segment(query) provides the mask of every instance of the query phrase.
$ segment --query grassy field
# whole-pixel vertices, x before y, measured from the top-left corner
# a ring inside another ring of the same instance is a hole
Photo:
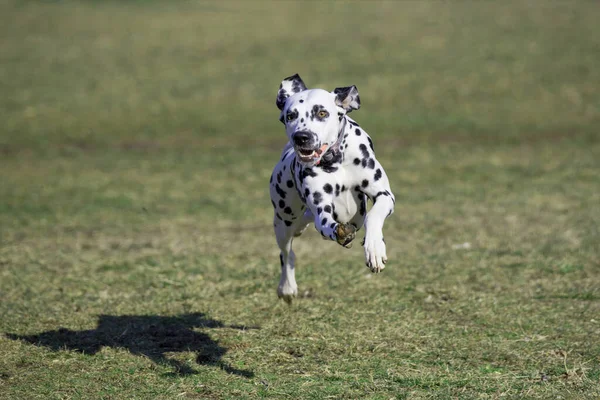
[[[331,398],[410,399],[600,399],[600,5],[595,2],[354,2],[30,1],[0,0],[0,399],[24,399]],[[280,254],[273,238],[268,179],[286,139],[273,101],[281,79],[298,72],[308,85],[329,88],[356,84],[363,107],[352,116],[370,133],[397,198],[396,212],[384,227],[390,263],[381,275],[368,274],[360,245],[348,250],[321,240],[314,228],[295,242],[300,296],[290,307],[276,298]]]

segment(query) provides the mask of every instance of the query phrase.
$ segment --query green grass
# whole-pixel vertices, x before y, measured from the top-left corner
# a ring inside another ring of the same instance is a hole
[[[1,1],[0,6],[0,393],[1,399],[345,398],[398,399],[460,398],[595,399],[600,397],[600,112],[600,8],[595,2],[315,2]],[[359,245],[349,251],[322,240],[313,228],[295,243],[300,296],[290,307],[276,298],[280,260],[273,236],[267,180],[286,140],[273,102],[281,79],[298,71],[309,86],[333,87],[354,84],[360,89],[362,108],[354,116],[372,136],[397,198],[396,212],[385,224],[389,263],[382,275],[368,274]]]

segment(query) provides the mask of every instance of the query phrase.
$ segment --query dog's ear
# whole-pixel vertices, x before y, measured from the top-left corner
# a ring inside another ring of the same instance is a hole
[[[348,113],[352,111],[360,108],[360,99],[358,91],[355,85],[347,87],[341,87],[334,89],[333,93],[336,95],[335,100],[336,105],[344,109]]]
[[[279,90],[277,94],[276,103],[277,107],[281,110],[283,109],[286,99],[296,93],[306,90],[307,88],[302,80],[298,74],[285,78],[280,85]]]

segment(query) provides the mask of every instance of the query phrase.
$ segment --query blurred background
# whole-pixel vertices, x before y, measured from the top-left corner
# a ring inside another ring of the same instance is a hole
[[[384,332],[399,346],[386,349],[392,366],[409,357],[400,346],[428,335],[430,349],[449,355],[458,340],[471,362],[501,359],[502,372],[537,371],[548,361],[559,372],[564,359],[538,360],[540,352],[570,343],[581,365],[597,360],[598,344],[588,340],[595,327],[583,313],[599,313],[600,172],[600,6],[594,1],[430,1],[143,1],[21,1],[1,0],[0,5],[0,277],[2,331],[32,333],[59,328],[86,329],[95,326],[96,315],[204,313],[230,324],[248,323],[261,326],[270,343],[250,338],[252,352],[227,353],[253,370],[275,370],[279,364],[249,367],[279,345],[277,318],[286,319],[286,308],[273,310],[279,269],[278,252],[272,233],[268,180],[286,139],[274,101],[281,79],[298,72],[309,87],[358,86],[363,106],[352,115],[371,136],[397,198],[396,211],[384,228],[390,261],[384,274],[366,280],[360,245],[348,252],[321,240],[313,229],[295,243],[303,311],[288,322],[313,329],[316,319],[337,328],[319,327],[325,347],[303,350],[307,360],[325,353],[337,341],[344,342],[354,327],[384,330],[410,320],[410,330]],[[472,338],[535,335],[554,338],[526,350],[515,342],[471,342],[451,330],[467,323]],[[443,365],[413,362],[433,377],[445,374]],[[329,312],[342,304],[355,310],[353,322]],[[489,373],[464,362],[457,375]],[[6,354],[23,354],[14,342],[4,342]],[[21,365],[7,361],[6,372],[17,375]],[[53,385],[54,365],[39,385]],[[553,333],[556,325],[566,322],[560,341]],[[370,363],[372,354],[355,350],[363,362]],[[522,356],[500,358],[502,351]],[[324,359],[309,368],[330,365]],[[24,389],[34,382],[21,377]],[[218,334],[226,347],[227,332]],[[370,339],[361,334],[356,343]]]
[[[493,2],[265,2],[242,1],[208,2],[178,1],[138,1],[3,1],[1,7],[0,98],[0,147],[4,161],[27,157],[18,167],[21,172],[44,159],[44,183],[62,185],[74,191],[68,201],[55,204],[41,193],[17,197],[10,177],[4,177],[4,208],[9,207],[11,220],[26,204],[40,212],[49,207],[46,217],[77,213],[103,198],[126,211],[165,206],[175,213],[198,206],[222,216],[235,210],[240,195],[256,207],[255,213],[266,212],[265,181],[285,139],[273,100],[281,79],[298,72],[310,87],[329,88],[353,84],[358,86],[364,106],[355,116],[383,149],[388,168],[400,170],[406,167],[396,151],[425,144],[472,146],[476,144],[547,143],[596,140],[600,110],[597,20],[599,13],[596,3],[536,2],[497,3]],[[86,180],[85,185],[122,184],[113,194],[80,199],[86,195],[73,186],[74,174],[90,173],[115,172]],[[136,174],[157,181],[154,167],[190,180],[175,191],[169,178],[153,184],[160,196],[141,199],[150,188]],[[74,156],[86,159],[81,166],[60,174],[58,159],[73,160]],[[214,186],[227,179],[238,183],[228,186],[232,197]],[[173,210],[171,200],[177,200],[179,211]],[[433,168],[449,166],[441,162]]]

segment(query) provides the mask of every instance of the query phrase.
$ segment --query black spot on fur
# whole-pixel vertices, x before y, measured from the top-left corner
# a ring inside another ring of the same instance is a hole
[[[286,195],[286,192],[281,189],[277,183],[275,186],[276,191],[281,198],[284,199],[285,199]]]
[[[361,132],[360,129],[357,128],[355,131],[355,133],[357,136],[361,136]]]
[[[334,221],[330,226],[331,229],[334,229],[336,224]]]
[[[277,97],[276,102],[277,107],[281,110],[284,107],[286,100],[289,96],[287,93],[287,91],[282,88],[282,85],[280,85],[279,92]]]
[[[364,179],[361,184],[362,187],[365,188],[368,186],[369,182],[368,180]]]
[[[298,175],[298,179],[300,183],[300,185],[302,185],[304,181],[304,177],[303,173],[299,173]]]
[[[280,264],[282,268],[284,264],[283,256],[284,255],[280,253]]]
[[[316,191],[313,194],[313,202],[316,206],[317,205],[322,201],[322,194],[320,192]]]
[[[367,164],[368,168],[373,169],[375,168],[375,160],[373,158],[369,158]]]
[[[360,207],[359,211],[361,216],[364,216],[366,213],[366,198],[363,193],[359,196],[360,202]]]
[[[329,166],[323,165],[322,168],[325,172],[330,173],[332,173],[338,170],[338,167],[336,166]]]
[[[284,208],[285,206],[285,202],[283,200],[279,200],[279,204],[278,202],[280,208]]]
[[[325,212],[330,213],[331,213],[332,209],[330,205],[326,205],[323,209]]]
[[[317,173],[311,168],[303,168],[302,173],[304,177],[305,178],[309,176],[312,177],[316,177],[317,175]]]
[[[334,220],[336,220],[337,222],[338,218],[338,214],[335,212],[333,212],[332,216]]]
[[[284,213],[288,214],[292,214],[292,209],[289,207],[285,207],[283,211],[284,211]]]
[[[293,186],[293,182],[292,180],[288,180],[286,183],[286,184],[288,188],[292,188]]]
[[[306,197],[308,197],[310,194],[310,190],[307,188],[305,188],[304,195]]]
[[[359,146],[359,148],[362,154],[363,158],[367,158],[369,157],[369,153],[365,144],[363,143],[362,142]]]
[[[353,162],[355,165],[359,165],[361,162],[362,161],[358,158],[355,158],[353,161]]]
[[[321,225],[324,226],[327,222],[327,218],[323,218],[321,221]]]
[[[305,101],[302,99],[300,99],[299,102],[302,103]]]
[[[321,207],[318,207],[317,210],[317,214],[321,214],[323,210]]]
[[[323,191],[324,189],[325,193],[330,194],[333,192],[333,186],[332,188],[331,184],[328,183],[323,186]]]
[[[374,151],[374,148],[373,143],[370,137],[368,137],[369,145],[372,151]]]
[[[293,81],[292,88],[293,92],[296,93],[307,89],[304,83],[297,73],[294,75],[288,78],[285,79],[287,80],[291,80]]]
[[[283,220],[281,216],[277,213],[275,214],[276,216],[279,220]]]
[[[285,220],[284,222],[286,226],[290,226],[292,225],[292,221]]]
[[[379,180],[382,176],[382,173],[380,169],[377,169],[375,173],[374,178],[375,181]]]
[[[379,196],[388,196],[390,195],[389,191],[385,190],[386,191],[381,191],[376,194],[373,198],[373,202],[375,202]]]

